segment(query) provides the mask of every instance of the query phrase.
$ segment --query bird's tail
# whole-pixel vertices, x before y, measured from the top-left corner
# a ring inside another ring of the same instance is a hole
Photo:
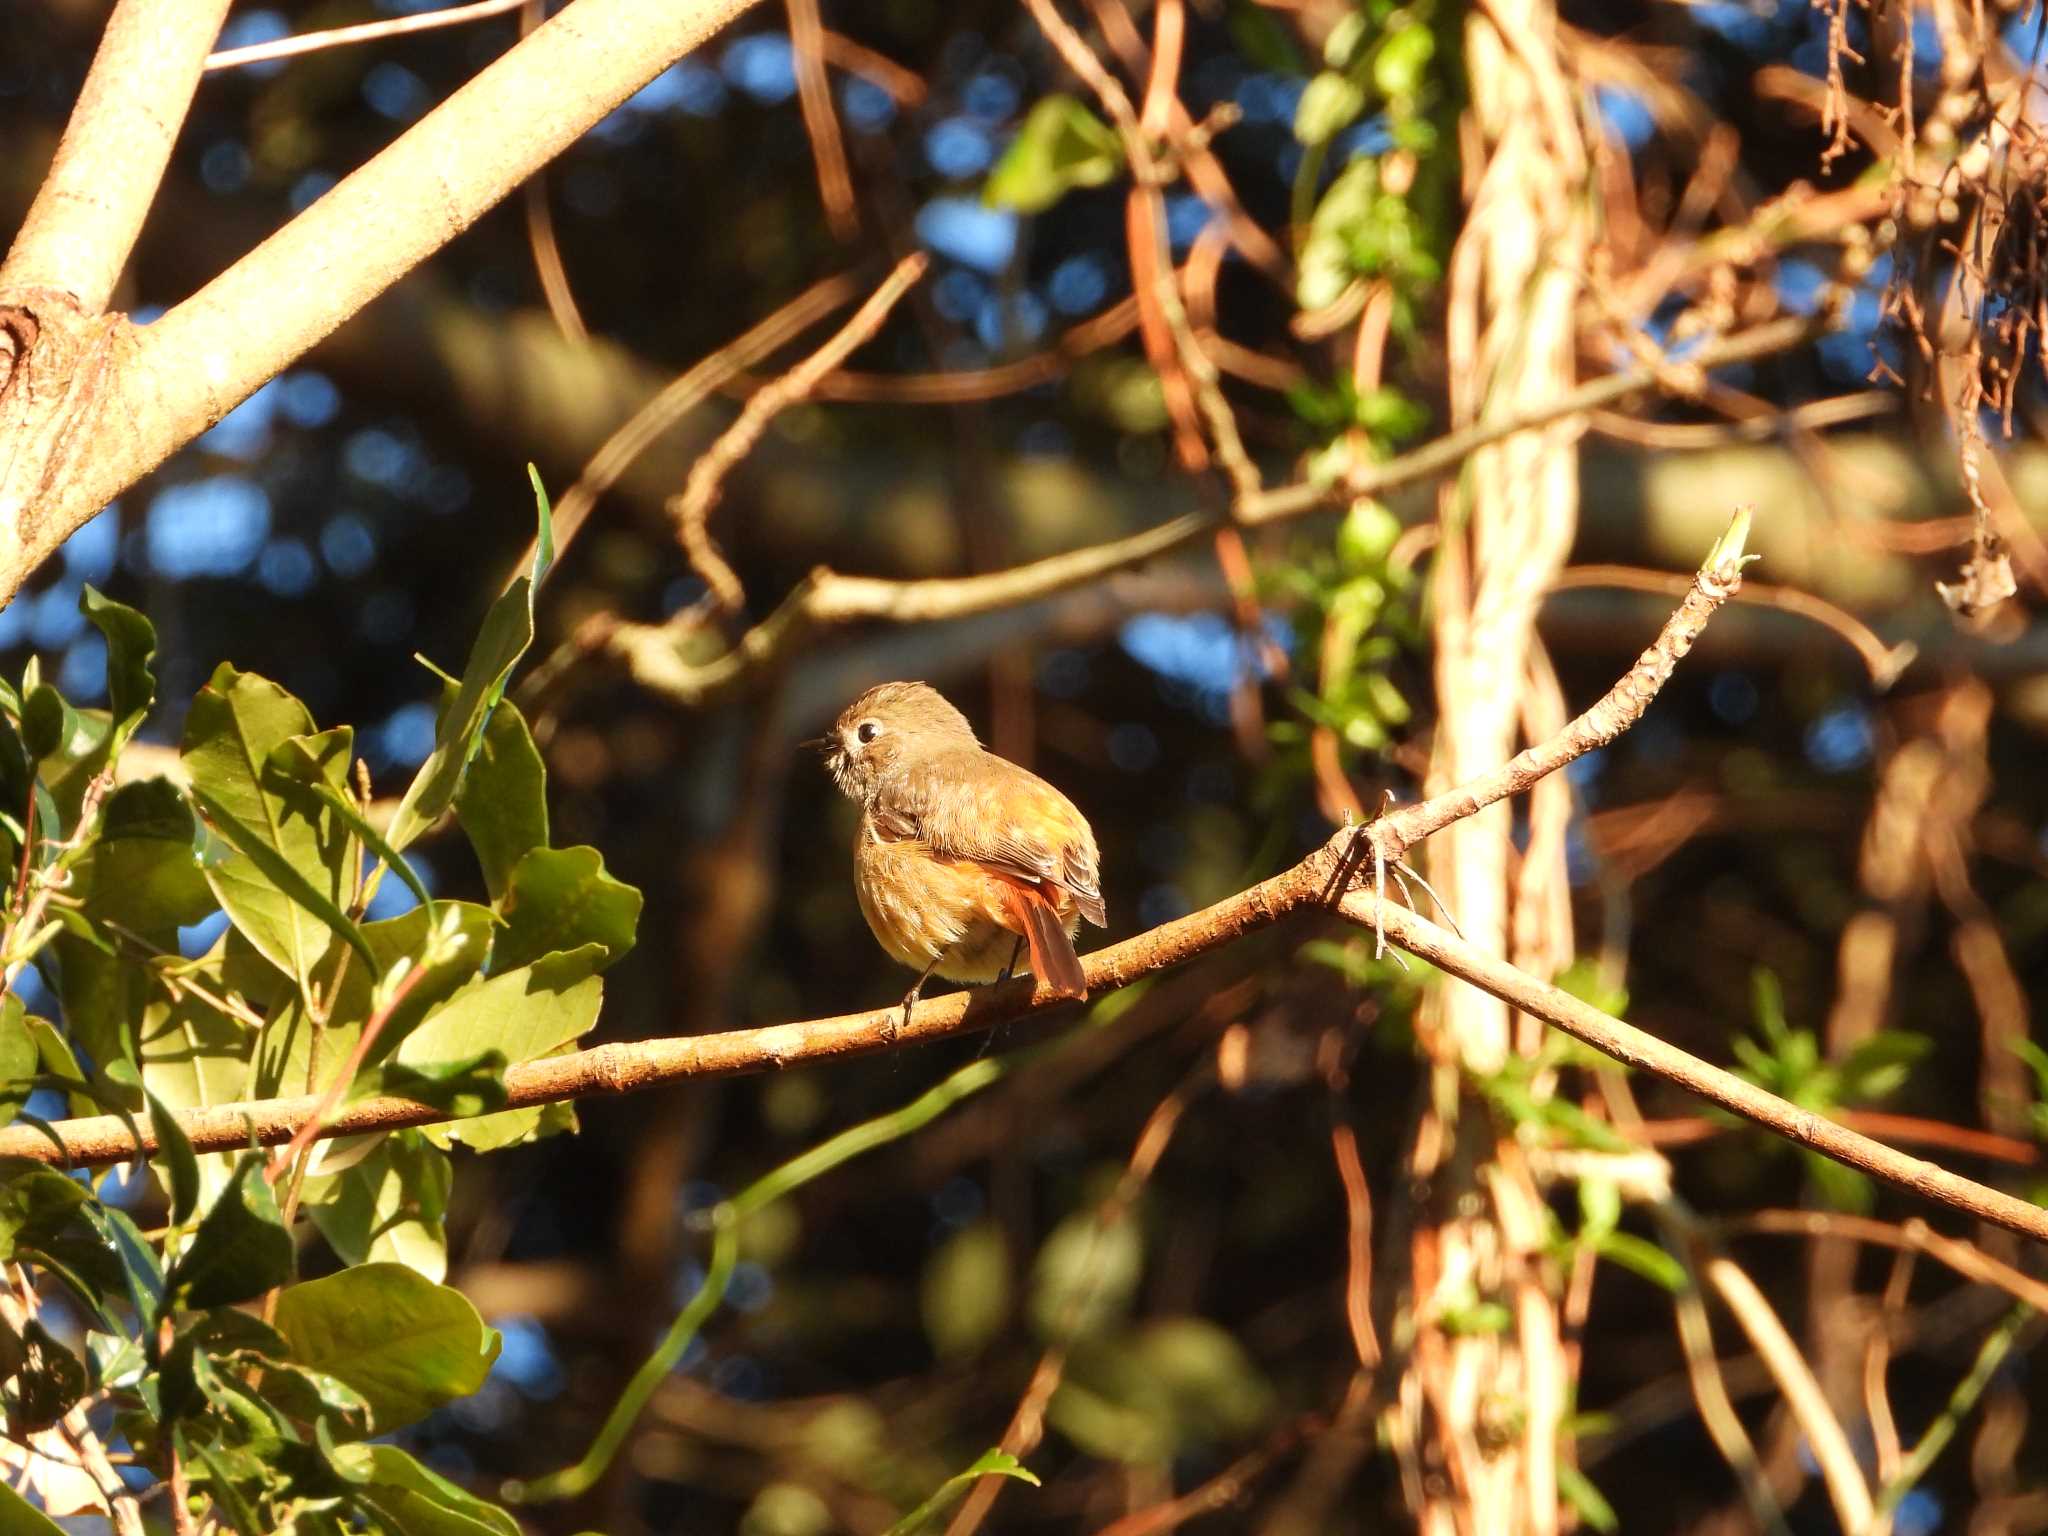
[[[1006,904],[1028,946],[1031,969],[1057,996],[1084,1000],[1088,994],[1087,983],[1073,944],[1052,904],[1035,889],[1005,881]]]

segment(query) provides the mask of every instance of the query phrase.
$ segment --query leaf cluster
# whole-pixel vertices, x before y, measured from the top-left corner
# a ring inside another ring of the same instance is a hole
[[[108,708],[76,709],[30,665],[17,688],[0,682],[0,799],[0,840],[10,872],[0,942],[8,985],[0,1009],[0,1118],[48,1130],[42,1111],[102,1109],[152,1126],[162,1226],[149,1232],[84,1180],[21,1157],[0,1162],[0,1259],[22,1278],[0,1328],[0,1408],[17,1443],[83,1409],[161,1479],[180,1466],[197,1505],[243,1536],[275,1531],[516,1532],[512,1519],[380,1440],[484,1384],[499,1338],[444,1279],[452,1146],[489,1152],[574,1125],[567,1107],[504,1108],[506,1067],[573,1047],[597,1020],[604,969],[632,946],[641,902],[592,849],[550,847],[542,759],[504,684],[533,636],[532,590],[549,558],[544,553],[490,612],[460,678],[445,678],[433,749],[390,816],[377,815],[349,728],[320,730],[303,703],[275,683],[223,663],[189,707],[175,775],[121,779],[120,756],[155,702],[154,631],[145,617],[86,588],[80,606],[108,641]],[[315,1142],[294,1162],[259,1152],[195,1154],[176,1111],[300,1093],[335,1103],[374,1093],[402,1093],[456,1117],[434,1127]],[[489,903],[435,899],[404,851],[451,815],[476,851]],[[42,1509],[0,1490],[9,1529],[42,1530],[72,1508],[27,1453]],[[344,1268],[296,1283],[295,1217],[310,1218]],[[419,904],[396,918],[365,916],[382,880],[402,880]],[[57,1006],[55,1019],[32,1015],[17,984],[32,966]],[[74,1337],[44,1318],[81,1317]],[[218,935],[194,954],[193,931]]]

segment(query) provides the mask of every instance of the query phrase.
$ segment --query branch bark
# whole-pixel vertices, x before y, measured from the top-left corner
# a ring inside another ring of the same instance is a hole
[[[700,662],[682,655],[671,626],[623,623],[606,626],[595,640],[643,686],[689,708],[701,707],[729,696],[825,629],[866,621],[902,624],[960,618],[1041,599],[1191,546],[1232,521],[1221,515],[1196,512],[1115,540],[999,571],[965,577],[903,581],[847,576],[820,566],[771,613],[724,652]],[[1420,483],[1455,469],[1474,451],[1518,433],[1562,421],[1667,381],[1674,368],[1701,369],[1786,351],[1824,331],[1827,323],[1794,316],[1708,343],[1679,364],[1608,375],[1535,410],[1480,423],[1358,472],[1341,485],[1298,484],[1245,495],[1231,509],[1235,520],[1254,524],[1288,519]]]
[[[577,0],[484,69],[375,158],[153,325],[138,328],[122,320],[82,355],[115,359],[92,390],[43,392],[58,403],[49,432],[68,447],[41,455],[43,467],[30,484],[6,484],[0,515],[14,538],[0,537],[0,602],[8,601],[34,567],[106,503],[331,332],[396,280],[459,233],[639,88],[755,2],[751,0]],[[35,291],[0,286],[0,322],[28,311],[29,330],[9,324],[19,354],[58,328],[34,309]],[[0,411],[0,466],[12,455],[19,424]],[[177,10],[176,0],[127,0],[140,8]],[[194,76],[205,50],[202,42],[191,63]]]
[[[1354,884],[1360,870],[1399,857],[1417,838],[1529,785],[1625,728],[1641,712],[1720,604],[1737,589],[1742,558],[1737,521],[1655,643],[1613,689],[1553,739],[1467,786],[1335,836],[1292,868],[1208,908],[1083,958],[1090,995],[1114,991],[1304,912],[1334,912],[1436,967],[1573,1036],[1618,1061],[1669,1081],[1798,1144],[1958,1211],[2048,1243],[2048,1211],[1885,1145],[1775,1095],[1599,1010]],[[740,1075],[881,1052],[995,1027],[1060,1005],[1028,978],[920,1002],[906,1019],[900,1006],[735,1031],[607,1045],[513,1066],[506,1074],[507,1108],[621,1093],[689,1078]],[[137,1142],[126,1120],[101,1115],[57,1122],[50,1135],[30,1126],[0,1130],[0,1153],[62,1166],[103,1165],[157,1150],[152,1132]],[[300,1096],[178,1112],[177,1118],[197,1152],[287,1143],[323,1110],[317,1097]],[[341,1136],[434,1123],[452,1118],[438,1108],[400,1097],[378,1096],[347,1105],[319,1126],[320,1136]]]
[[[0,295],[16,288],[66,294],[84,317],[103,311],[145,220],[230,0],[122,0],[113,10],[50,169],[0,269]]]
[[[1891,1148],[1768,1092],[1480,951],[1427,920],[1357,889],[1339,896],[1335,912],[1362,927],[1380,929],[1396,947],[1549,1023],[1624,1064],[1671,1082],[1784,1138],[1941,1205],[2048,1243],[2048,1211]],[[920,1002],[905,1025],[900,1005],[858,1013],[691,1037],[616,1043],[518,1065],[506,1072],[507,1108],[619,1094],[690,1078],[736,1076],[871,1054],[989,1029],[1060,1006],[1059,1000],[1034,998],[1035,981],[1024,979]],[[1371,839],[1371,827],[1341,832],[1293,868],[1215,905],[1083,958],[1091,995],[1113,991],[1304,912],[1329,910],[1328,894],[1357,864],[1355,845]],[[62,1152],[36,1128],[0,1130],[0,1154],[61,1166],[101,1166],[156,1152],[155,1136],[144,1125],[140,1148],[118,1116],[94,1116],[54,1123]],[[300,1096],[178,1112],[177,1118],[198,1152],[287,1143],[319,1106],[315,1096]],[[438,1123],[452,1117],[433,1106],[381,1095],[347,1105],[320,1127],[323,1138]]]

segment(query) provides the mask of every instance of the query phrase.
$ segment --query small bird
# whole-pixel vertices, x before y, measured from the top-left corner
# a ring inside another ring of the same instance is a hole
[[[1058,997],[1085,998],[1088,988],[1071,939],[1081,918],[1105,927],[1096,842],[1087,821],[1065,796],[1035,774],[983,748],[964,714],[922,682],[890,682],[868,690],[843,713],[824,740],[827,766],[838,786],[863,810],[855,853],[855,889],[863,915],[880,944],[894,959],[921,972],[904,1001],[905,1020],[931,975],[971,984],[1005,979],[1028,948],[1030,970]]]

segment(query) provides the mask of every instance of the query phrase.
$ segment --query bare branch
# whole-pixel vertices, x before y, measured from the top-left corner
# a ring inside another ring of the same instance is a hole
[[[1453,976],[1479,987],[1631,1067],[1664,1079],[1800,1145],[1932,1201],[2048,1243],[2048,1211],[1884,1145],[1786,1101],[1462,942],[1448,931],[1359,889],[1339,898],[1338,914],[1365,927],[1383,927],[1389,942]],[[900,1005],[860,1013],[688,1037],[612,1044],[517,1065],[506,1073],[507,1108],[617,1094],[690,1078],[734,1076],[887,1051],[987,1029],[1060,1006],[1060,999],[1036,999],[1029,977],[920,1002],[905,1025]],[[1329,890],[1356,865],[1352,845],[1372,829],[1341,833],[1290,870],[1213,906],[1083,958],[1091,995],[1111,991],[1240,939],[1291,915],[1326,908]],[[198,1152],[287,1143],[319,1106],[315,1096],[300,1096],[178,1112],[178,1119]],[[113,1115],[55,1122],[64,1155],[38,1130],[19,1126],[0,1131],[0,1154],[66,1166],[97,1166],[128,1160],[138,1150],[125,1121]],[[320,1127],[323,1138],[437,1123],[451,1118],[438,1108],[399,1097],[380,1096],[345,1105]],[[154,1136],[143,1126],[142,1153],[156,1151]]]
[[[1446,434],[1417,449],[1381,464],[1361,466],[1340,484],[1323,486],[1307,482],[1276,488],[1239,503],[1235,514],[1241,522],[1258,523],[1285,519],[1361,496],[1373,496],[1453,469],[1479,449],[1516,434],[1585,414],[1643,390],[1670,389],[1678,375],[1783,352],[1826,333],[1833,323],[1825,317],[1792,317],[1773,321],[1703,344],[1679,362],[1645,365],[1629,371],[1605,375],[1530,410],[1488,420]]]
[[[1847,1435],[1795,1341],[1747,1272],[1725,1256],[1712,1256],[1703,1262],[1702,1273],[1728,1306],[1777,1383],[1814,1456],[1843,1530],[1860,1532],[1866,1529],[1872,1513],[1872,1497]]]
[[[776,414],[807,397],[812,388],[876,333],[903,294],[922,276],[929,263],[921,251],[905,256],[833,338],[787,373],[751,396],[738,417],[694,464],[681,495],[672,499],[669,509],[690,564],[705,581],[716,607],[727,612],[739,608],[745,599],[737,577],[711,541],[705,524],[721,493],[724,477],[754,446]]]
[[[866,621],[904,624],[958,618],[1035,601],[1192,545],[1228,523],[1225,517],[1193,513],[1123,538],[1005,570],[966,577],[902,581],[845,576],[820,566],[771,614],[724,653],[702,663],[684,658],[669,627],[628,624],[607,625],[593,640],[628,667],[638,683],[690,708],[727,697],[827,627]],[[1538,411],[1456,432],[1366,470],[1342,486],[1294,485],[1239,500],[1232,516],[1247,522],[1277,521],[1344,504],[1357,495],[1378,495],[1453,470],[1469,453],[1507,436],[1586,411],[1639,390],[1658,388],[1669,372],[1646,368],[1603,378]],[[1812,321],[1773,322],[1702,347],[1687,362],[1701,368],[1787,349],[1815,334]]]
[[[856,294],[854,277],[844,274],[821,280],[715,352],[708,355],[652,396],[592,454],[575,483],[556,500],[553,510],[553,533],[558,558],[580,531],[597,502],[625,473],[635,460],[678,421],[745,368],[757,363]],[[501,591],[531,569],[536,547],[532,539],[507,570]]]
[[[1795,1143],[1938,1203],[2041,1241],[2048,1241],[2048,1211],[1877,1142],[1606,1014],[1436,926],[1351,884],[1377,851],[1381,857],[1560,768],[1634,719],[1739,578],[1739,542],[1724,536],[1661,637],[1609,694],[1555,737],[1477,782],[1339,834],[1291,869],[1207,908],[1090,955],[1083,962],[1091,995],[1110,991],[1215,950],[1293,914],[1331,910],[1435,966],[1639,1070],[1655,1075]],[[619,1093],[687,1078],[737,1075],[884,1051],[990,1028],[1059,1005],[1029,977],[922,1002],[905,1017],[900,1007],[719,1033],[614,1044],[516,1065],[506,1073],[507,1108]],[[177,1118],[199,1152],[288,1142],[323,1110],[316,1097],[305,1096],[182,1111]],[[139,1148],[121,1118],[101,1115],[57,1123],[62,1151],[34,1127],[0,1130],[0,1154],[71,1166],[107,1164],[156,1150],[148,1132]],[[346,1104],[318,1127],[323,1137],[441,1122],[450,1117],[434,1107],[391,1095]]]
[[[527,0],[475,0],[471,3],[379,21],[298,34],[211,53],[203,63],[208,73],[297,56],[327,49],[353,45],[480,20],[519,8]]]
[[[1573,760],[1614,740],[1636,722],[1685,656],[1713,613],[1740,588],[1745,546],[1751,513],[1744,509],[1691,583],[1681,604],[1627,674],[1599,700],[1553,736],[1522,751],[1503,766],[1429,800],[1393,811],[1373,825],[1376,855],[1392,864],[1416,842],[1529,786]]]
[[[0,543],[0,602],[10,597],[34,567],[111,498],[208,426],[456,235],[676,59],[692,50],[756,0],[575,0],[527,38],[496,59],[397,140],[212,282],[148,327],[120,327],[121,365],[60,424],[70,446],[64,460],[20,492],[22,512],[0,503],[0,520],[21,525],[19,544]],[[193,8],[173,0],[127,0],[127,4],[189,17]],[[0,413],[0,435],[13,430]]]
[[[639,683],[692,708],[727,696],[756,673],[770,669],[820,630],[862,622],[906,624],[961,618],[1042,599],[1188,545],[1220,524],[1213,516],[1191,514],[1122,539],[997,572],[959,578],[901,581],[843,575],[820,566],[767,618],[745,633],[731,650],[703,664],[684,660],[669,626],[616,624],[604,636],[605,649],[624,662]]]
[[[105,307],[147,215],[198,82],[206,52],[218,34],[231,0],[123,0],[114,8],[52,164],[0,270],[0,297],[15,289],[68,293],[84,315],[98,315]]]

